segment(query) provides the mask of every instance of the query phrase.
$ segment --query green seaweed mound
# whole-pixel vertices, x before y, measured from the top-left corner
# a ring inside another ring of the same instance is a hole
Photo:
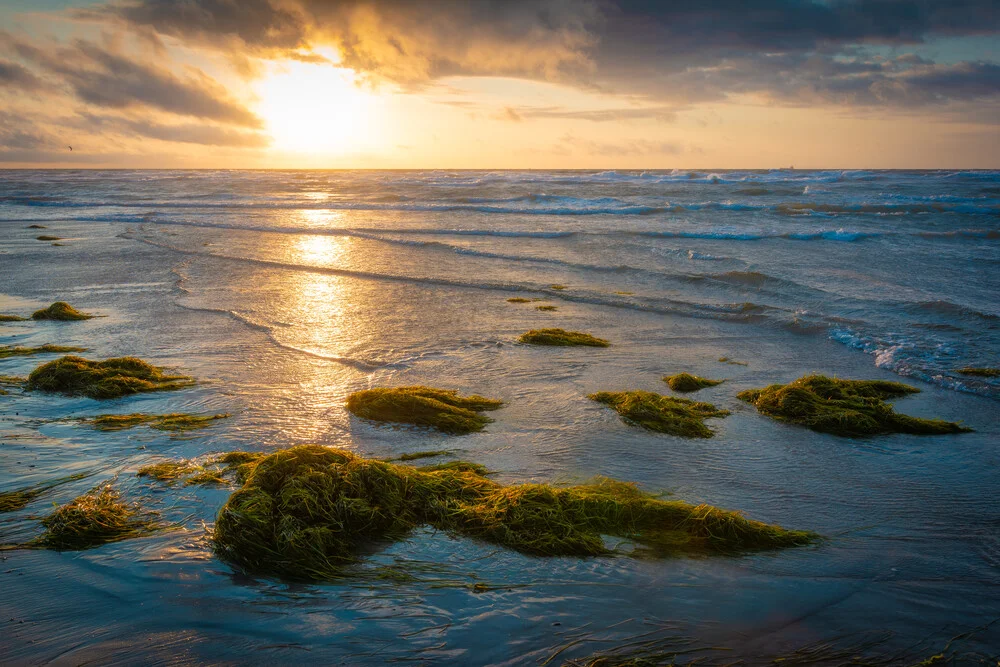
[[[717,408],[711,404],[639,390],[617,392],[599,392],[589,395],[590,399],[609,406],[616,410],[626,422],[635,424],[649,430],[685,437],[709,438],[715,434],[703,423],[706,418],[727,416],[730,412]]]
[[[478,412],[499,409],[504,402],[475,395],[460,397],[455,390],[446,390],[420,386],[408,386],[393,388],[379,388],[354,392],[347,397],[347,409],[356,416],[375,421],[411,424],[432,427],[449,434],[465,434],[480,430],[493,420]]]
[[[813,430],[841,436],[865,436],[890,433],[937,434],[968,432],[972,429],[953,422],[918,418],[897,413],[885,400],[920,392],[917,388],[897,382],[873,380],[839,380],[820,375],[809,375],[785,385],[776,384],[760,389],[751,389],[738,393],[738,398],[754,405],[761,413],[782,421],[805,426]]]
[[[229,413],[203,416],[181,413],[159,414],[132,413],[123,415],[105,414],[87,420],[96,430],[113,431],[128,429],[143,424],[148,424],[150,428],[167,431],[184,431],[200,429],[210,426],[214,421],[230,417]]]
[[[611,553],[600,536],[611,535],[631,539],[660,556],[679,553],[725,553],[803,545],[817,538],[813,533],[789,530],[744,518],[739,514],[709,506],[657,499],[630,484],[608,480],[560,489],[545,484],[501,485],[469,470],[425,470],[359,457],[346,451],[314,446],[301,446],[274,453],[256,463],[242,487],[233,493],[218,515],[213,540],[217,555],[247,572],[304,580],[326,580],[338,577],[342,566],[354,562],[367,546],[403,538],[416,526],[427,525],[450,533],[478,539],[537,556],[597,556]]]
[[[1000,377],[1000,368],[978,367],[964,367],[957,369],[957,372],[968,376],[987,377]]]
[[[576,346],[607,347],[611,344],[606,340],[582,332],[568,331],[558,328],[530,330],[520,336],[519,341],[523,343],[538,345],[559,346]]]
[[[724,380],[713,380],[686,373],[682,373],[662,378],[674,391],[683,392],[691,392],[699,390],[703,388],[714,386],[721,384]]]
[[[35,311],[30,318],[36,320],[77,321],[91,319],[96,316],[80,312],[66,302],[59,301],[53,303],[49,307]]]
[[[164,374],[163,369],[134,357],[111,358],[103,361],[94,361],[76,356],[66,356],[39,366],[28,376],[27,389],[61,393],[69,395],[82,395],[97,399],[108,399],[138,393],[181,389],[192,385],[194,380],[186,376]]]
[[[26,356],[38,354],[53,353],[80,352],[87,351],[87,348],[68,346],[62,346],[50,344],[46,344],[38,347],[0,346],[0,359],[16,356]]]
[[[59,550],[81,550],[111,542],[147,534],[157,528],[153,513],[143,512],[138,505],[122,501],[119,493],[109,486],[103,486],[77,498],[67,504],[60,507],[52,514],[41,520],[47,532],[29,544],[31,546]]]

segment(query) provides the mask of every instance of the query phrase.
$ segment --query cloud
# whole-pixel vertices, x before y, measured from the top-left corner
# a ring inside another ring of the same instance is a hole
[[[559,142],[554,148],[554,152],[565,154],[572,152],[580,152],[591,156],[612,157],[635,156],[676,155],[693,150],[679,143],[663,141],[635,140],[617,143],[592,141],[567,134],[560,138]]]
[[[0,33],[0,45],[57,78],[81,101],[97,107],[117,109],[145,107],[176,114],[252,128],[262,127],[262,120],[230,97],[222,86],[199,70],[193,70],[183,78],[152,62],[142,62],[84,40],[76,40],[68,46],[50,45],[46,48]]]
[[[31,150],[43,148],[50,148],[56,146],[59,142],[48,133],[40,130],[31,122],[8,113],[0,113],[0,149],[11,150]]]
[[[0,85],[23,90],[28,91],[40,89],[44,86],[43,82],[32,72],[18,63],[4,60],[0,60]]]
[[[263,148],[269,144],[269,138],[261,133],[238,131],[202,123],[168,124],[161,124],[148,119],[137,119],[87,114],[82,114],[74,125],[89,132],[98,132],[145,137],[170,142],[217,146],[249,148]]]
[[[516,120],[522,120],[526,118],[536,118],[574,120],[581,120],[593,122],[615,122],[629,120],[643,120],[650,119],[662,122],[673,122],[676,118],[676,109],[664,106],[607,108],[601,109],[576,110],[555,106],[548,107],[506,107],[507,115],[514,114]]]

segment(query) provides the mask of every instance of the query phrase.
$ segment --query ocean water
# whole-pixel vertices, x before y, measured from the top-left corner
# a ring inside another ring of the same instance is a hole
[[[1000,379],[962,376],[961,366],[1000,366],[1000,172],[788,171],[695,172],[461,171],[0,171],[0,312],[26,314],[58,299],[107,317],[76,323],[0,323],[0,344],[81,344],[95,357],[135,355],[199,378],[195,389],[105,402],[34,394],[0,396],[0,491],[75,472],[94,473],[0,519],[0,543],[23,542],[39,532],[37,518],[105,478],[175,522],[173,530],[84,552],[0,551],[0,662],[208,662],[380,664],[389,661],[474,665],[557,664],[611,650],[685,651],[678,662],[759,664],[781,655],[794,665],[865,660],[904,665],[946,650],[962,665],[1000,656],[1000,401]],[[303,585],[241,575],[213,557],[206,535],[229,490],[150,485],[133,474],[147,462],[238,449],[268,451],[304,443],[335,445],[372,457],[441,448],[489,466],[501,482],[570,482],[606,475],[827,537],[813,547],[735,557],[664,560],[533,558],[427,530],[370,554],[365,566],[393,565],[416,576],[412,582],[349,580],[333,585]],[[838,438],[774,422],[734,398],[742,389],[789,381],[809,372],[908,381],[923,392],[896,402],[905,414],[965,421],[975,433],[930,437]],[[459,437],[368,424],[345,413],[344,398],[358,388],[427,383],[507,400],[485,432]],[[594,391],[639,388],[670,394],[660,377],[682,370],[727,381],[696,395],[733,413],[709,423],[717,436],[695,441],[632,429],[585,395]],[[182,438],[144,428],[100,434],[67,417],[135,412],[232,412],[233,418]],[[613,341],[607,350],[531,348],[515,342],[522,331],[543,326],[587,331]],[[24,375],[48,357],[0,359],[0,375]],[[35,239],[40,234],[60,236],[59,246]],[[545,302],[508,304],[515,295]]]

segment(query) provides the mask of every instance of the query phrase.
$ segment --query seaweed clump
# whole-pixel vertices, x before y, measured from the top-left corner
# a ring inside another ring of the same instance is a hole
[[[302,446],[276,452],[257,462],[241,488],[234,492],[217,516],[213,540],[217,555],[247,572],[304,580],[329,580],[342,575],[341,567],[356,561],[365,547],[403,538],[416,526],[427,525],[454,534],[482,540],[536,556],[598,556],[612,553],[600,536],[613,535],[632,540],[661,556],[680,553],[725,553],[796,546],[811,542],[817,536],[803,531],[793,531],[747,519],[740,514],[704,505],[695,506],[679,501],[665,501],[640,491],[635,485],[608,480],[562,489],[543,484],[501,485],[469,470],[424,471],[407,466],[358,457],[350,452],[316,446]]]
[[[480,430],[493,420],[478,412],[498,409],[504,405],[502,401],[475,395],[460,397],[456,390],[446,390],[420,386],[409,386],[393,388],[378,388],[354,392],[347,397],[347,409],[356,416],[374,421],[400,423],[431,427],[448,434],[465,434]]]
[[[710,438],[715,434],[703,423],[706,418],[727,416],[730,411],[719,409],[711,404],[639,390],[616,392],[599,392],[589,395],[590,399],[609,406],[616,410],[626,422],[637,425],[652,431],[686,437]]]
[[[964,367],[957,369],[957,372],[964,375],[982,377],[1000,377],[1000,368],[976,367]]]
[[[36,237],[36,240],[43,241],[57,241],[62,239],[62,237],[55,236],[51,235],[40,235]]]
[[[8,322],[27,321],[28,318],[25,318],[20,316],[8,314],[0,314],[0,322]]]
[[[137,393],[174,390],[190,386],[194,383],[190,377],[178,375],[166,375],[161,368],[134,357],[111,358],[103,361],[94,361],[76,356],[66,356],[37,367],[28,377],[27,388],[70,395],[82,395],[97,399],[109,399]]]
[[[170,485],[183,478],[186,485],[200,485],[204,486],[223,485],[228,483],[226,476],[234,472],[237,483],[242,483],[256,462],[265,456],[264,454],[239,451],[232,451],[208,460],[200,465],[188,460],[174,461],[163,461],[140,468],[136,473],[136,477],[147,477]]]
[[[703,388],[714,386],[721,384],[725,380],[713,380],[686,373],[682,373],[662,378],[674,391],[683,392],[691,392],[699,390]]]
[[[230,417],[229,413],[202,416],[180,413],[161,414],[132,413],[123,415],[105,414],[87,420],[96,430],[111,431],[124,430],[143,424],[148,424],[150,428],[167,431],[184,431],[200,429],[210,426],[214,421]]]
[[[721,363],[726,363],[732,365],[749,366],[748,362],[734,360],[726,356],[718,357],[718,361]]]
[[[917,388],[897,382],[873,380],[839,380],[820,375],[809,375],[785,385],[776,384],[760,389],[751,389],[738,393],[738,398],[754,405],[760,412],[780,421],[801,425],[816,431],[842,436],[865,436],[890,433],[937,434],[968,432],[973,430],[960,424],[937,419],[923,419],[897,413],[885,400],[920,392]]]
[[[519,342],[537,345],[560,346],[576,346],[607,347],[611,344],[606,340],[582,332],[568,331],[558,328],[530,330],[520,336]]]
[[[19,510],[44,493],[60,485],[87,477],[89,473],[79,473],[50,481],[11,491],[0,493],[0,513]]]
[[[558,310],[558,307],[553,305],[542,305],[540,306],[536,306],[536,310],[542,311],[546,311],[550,312]]]
[[[96,316],[79,311],[66,302],[61,301],[57,301],[46,308],[35,311],[30,318],[37,320],[77,321],[91,319]]]
[[[47,344],[36,347],[4,346],[0,346],[0,359],[16,356],[27,356],[36,354],[51,353],[82,352],[87,351],[87,348],[71,346],[62,346],[50,344]]]
[[[526,298],[518,297],[507,298],[507,302],[512,303],[529,303],[533,300]]]
[[[75,499],[69,503],[60,507],[52,514],[41,520],[46,532],[29,545],[58,550],[77,550],[86,549],[106,543],[148,534],[157,528],[155,514],[142,511],[138,504],[122,502],[120,494],[109,485],[105,485]]]

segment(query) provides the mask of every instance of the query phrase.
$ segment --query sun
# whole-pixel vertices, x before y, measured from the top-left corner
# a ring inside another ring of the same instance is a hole
[[[315,154],[345,154],[371,148],[375,142],[374,122],[380,114],[378,95],[361,87],[354,71],[327,63],[312,63],[288,61],[260,81],[255,89],[260,102],[256,111],[263,118],[274,149],[289,152]]]

